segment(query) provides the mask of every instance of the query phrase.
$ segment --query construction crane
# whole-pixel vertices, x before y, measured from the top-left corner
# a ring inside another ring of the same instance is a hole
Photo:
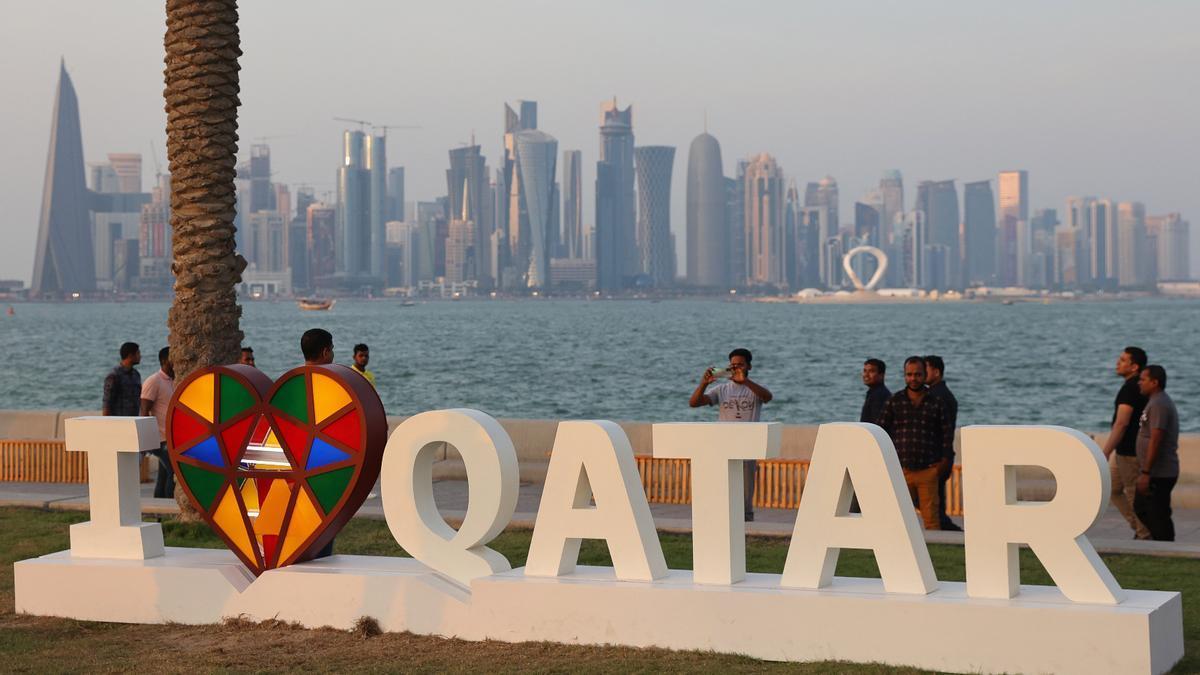
[[[366,127],[371,126],[371,122],[365,120],[361,120],[334,116],[332,120],[338,121],[347,122],[359,125],[362,132]]]
[[[275,135],[267,135],[254,137],[253,140],[258,141],[266,141],[274,139],[283,138],[293,137],[297,134],[279,134]]]
[[[403,129],[407,130],[420,129],[424,127],[420,125],[372,125],[372,128],[377,129],[382,129],[384,137],[386,138],[389,129]]]

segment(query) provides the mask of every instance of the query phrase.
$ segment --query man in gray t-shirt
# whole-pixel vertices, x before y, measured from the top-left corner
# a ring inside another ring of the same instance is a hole
[[[774,398],[769,390],[748,378],[751,369],[752,353],[741,347],[730,352],[728,369],[729,380],[714,384],[716,377],[712,368],[706,369],[699,384],[692,394],[689,404],[692,408],[712,405],[719,406],[718,422],[759,422],[762,405]],[[757,467],[757,463],[753,460],[743,461],[744,479],[744,497],[745,517],[747,521],[754,521],[753,498]]]
[[[1142,370],[1138,384],[1141,392],[1148,400],[1140,418],[1136,449],[1140,469],[1134,506],[1137,516],[1149,529],[1153,540],[1173,541],[1175,537],[1171,513],[1170,496],[1179,474],[1178,444],[1179,428],[1178,412],[1171,398],[1165,391],[1167,376],[1162,366],[1150,365]]]

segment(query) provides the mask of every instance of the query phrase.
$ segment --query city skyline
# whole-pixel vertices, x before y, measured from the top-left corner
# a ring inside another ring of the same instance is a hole
[[[559,147],[582,149],[582,185],[594,185],[596,103],[616,92],[624,105],[635,104],[638,142],[682,149],[705,127],[721,140],[724,176],[733,176],[737,160],[769,151],[802,184],[829,173],[841,183],[843,212],[876,184],[881,171],[898,167],[908,179],[909,199],[918,180],[953,177],[960,183],[994,179],[999,169],[1021,166],[1032,175],[1031,208],[1062,208],[1070,195],[1099,195],[1146,204],[1150,214],[1177,212],[1193,219],[1200,208],[1178,148],[1195,146],[1194,105],[1175,83],[1198,63],[1196,49],[1181,29],[1197,11],[1181,4],[1135,13],[1137,26],[1119,60],[1097,47],[1132,19],[1108,2],[1026,9],[1040,21],[1024,22],[1012,12],[965,10],[938,23],[953,43],[970,42],[1018,23],[1032,45],[1022,57],[986,49],[971,54],[944,49],[912,54],[892,49],[887,64],[871,58],[902,43],[884,24],[921,31],[932,6],[880,7],[867,18],[847,16],[849,9],[779,8],[780,18],[821,22],[836,37],[857,26],[871,45],[852,52],[839,51],[838,64],[797,70],[789,84],[763,87],[760,78],[739,82],[746,58],[715,59],[679,42],[685,33],[720,40],[758,29],[767,39],[783,30],[722,7],[701,3],[690,17],[662,8],[625,9],[647,23],[617,36],[614,56],[579,79],[566,73],[598,54],[591,28],[573,39],[550,30],[549,45],[580,44],[579,55],[567,53],[566,62],[507,79],[468,73],[445,62],[405,70],[405,94],[366,86],[371,74],[384,72],[407,54],[418,54],[431,38],[422,35],[385,53],[364,39],[366,52],[346,79],[322,77],[331,67],[350,68],[344,57],[323,53],[321,69],[295,49],[253,49],[277,44],[273,33],[286,26],[297,39],[311,29],[296,24],[315,6],[297,2],[291,14],[244,6],[241,25],[248,52],[243,58],[241,145],[243,158],[259,136],[271,136],[278,182],[311,185],[320,193],[333,191],[329,168],[343,125],[330,119],[339,115],[362,116],[382,124],[415,123],[424,129],[392,132],[388,164],[408,167],[408,201],[426,200],[444,192],[445,153],[474,129],[487,157],[499,157],[496,102],[526,95],[542,102],[541,125],[560,139]],[[34,238],[26,224],[36,221],[37,206],[24,195],[40,191],[40,170],[27,170],[44,162],[52,92],[48,76],[64,53],[80,92],[85,157],[91,162],[117,152],[142,153],[146,167],[162,161],[161,14],[157,8],[114,7],[78,23],[54,21],[51,2],[45,14],[30,15],[21,32],[8,31],[5,50],[22,48],[22,69],[5,71],[5,86],[29,92],[0,104],[16,168],[6,167],[0,184],[14,224],[5,229],[13,244],[0,254],[0,276],[31,278]],[[1096,84],[1114,79],[1135,81],[1141,105],[1119,97],[1100,110],[1079,103]],[[834,37],[817,36],[806,47],[769,38],[763,48],[792,70]],[[686,246],[684,172],[676,170],[672,186],[671,223],[678,253]],[[1010,60],[1039,58],[1055,62],[1054,77],[1014,82]],[[492,8],[457,25],[469,35],[516,23],[509,13]],[[580,10],[551,9],[538,21],[545,26],[574,26]],[[681,51],[675,58],[641,42],[654,28]],[[825,106],[798,106],[799,91],[827,93]],[[59,29],[35,45],[24,35],[51,21]],[[870,89],[888,105],[855,106],[860,89]],[[957,81],[953,101],[932,87],[935,79]],[[1148,100],[1155,101],[1155,125],[1136,124]],[[97,33],[128,45],[127,53],[103,49]],[[416,14],[435,23],[448,15],[445,9],[422,8]],[[999,116],[988,110],[999,99],[1021,102]],[[315,88],[305,106],[276,105]],[[593,190],[584,189],[584,220],[594,214]],[[349,10],[329,16],[333,28],[351,19]],[[525,51],[501,55],[503,65],[523,60]],[[973,13],[986,15],[990,28],[975,26]],[[439,79],[453,84],[450,90],[428,84]],[[767,59],[762,62],[768,72],[783,73]],[[686,271],[686,257],[679,254],[679,272]],[[1081,30],[1063,33],[1065,21]]]

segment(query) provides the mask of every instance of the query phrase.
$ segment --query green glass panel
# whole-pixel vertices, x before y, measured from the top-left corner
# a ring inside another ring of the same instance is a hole
[[[253,406],[254,400],[250,393],[240,382],[228,376],[222,375],[220,379],[220,422],[224,422]]]
[[[199,502],[202,508],[207,512],[211,511],[212,504],[224,483],[225,479],[223,475],[188,464],[179,464],[183,479],[185,483]]]
[[[308,482],[326,514],[339,502],[356,468],[351,466],[310,477]]]
[[[298,375],[289,380],[278,389],[271,400],[271,405],[277,409],[298,420],[307,423],[309,419],[308,412],[308,399],[304,375]]]

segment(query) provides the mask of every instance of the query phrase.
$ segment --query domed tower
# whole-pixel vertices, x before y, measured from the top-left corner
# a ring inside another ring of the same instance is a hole
[[[714,137],[706,132],[694,138],[689,148],[686,199],[687,269],[688,284],[695,286],[723,288],[729,286],[727,255],[728,224],[726,216],[725,189],[720,145]]]

